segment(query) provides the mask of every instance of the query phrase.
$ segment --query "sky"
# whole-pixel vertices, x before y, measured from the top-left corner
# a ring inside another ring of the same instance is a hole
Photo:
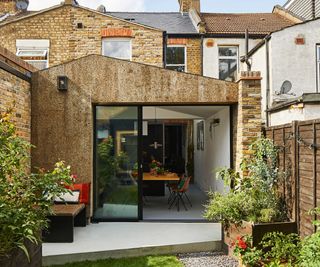
[[[179,10],[178,0],[104,0],[78,0],[80,5],[95,9],[101,4],[105,5],[108,11],[145,11],[149,12],[153,11],[158,12],[162,11],[171,12],[175,12]],[[204,12],[265,12],[271,12],[274,5],[278,4],[283,5],[287,0],[215,0],[201,0],[201,11]],[[40,10],[55,5],[60,4],[63,0],[29,0],[29,10]]]

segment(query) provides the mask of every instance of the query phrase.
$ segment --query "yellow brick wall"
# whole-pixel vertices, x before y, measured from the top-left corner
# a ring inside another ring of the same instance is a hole
[[[201,75],[201,67],[202,63],[201,56],[201,39],[193,39],[189,38],[191,39],[187,39],[187,45],[186,43],[187,49],[187,72],[190,73],[194,74]]]
[[[65,5],[58,8],[27,18],[0,26],[0,45],[15,53],[16,51],[16,39],[50,39],[50,44],[49,65],[53,66],[90,54],[102,54],[102,43],[101,30],[107,27],[114,28],[127,28],[132,30],[132,59],[133,61],[162,67],[163,45],[163,41],[162,32],[157,30],[130,23],[85,9],[68,5]],[[80,29],[76,28],[78,23],[82,23],[84,27]]]
[[[23,80],[1,69],[0,70],[0,112],[4,112],[8,109],[13,108],[13,115],[12,119],[16,126],[19,135],[25,139],[30,142],[31,140],[30,136],[31,114],[31,101],[30,86],[29,82]]]

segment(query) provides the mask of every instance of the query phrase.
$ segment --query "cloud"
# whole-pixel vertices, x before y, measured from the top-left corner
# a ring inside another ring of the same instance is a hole
[[[96,9],[98,6],[102,4],[102,5],[106,6],[107,11],[145,11],[145,0],[78,0],[79,4],[83,6],[88,7],[92,9]],[[47,8],[56,5],[60,4],[63,0],[30,0],[29,3],[29,10],[39,10]]]

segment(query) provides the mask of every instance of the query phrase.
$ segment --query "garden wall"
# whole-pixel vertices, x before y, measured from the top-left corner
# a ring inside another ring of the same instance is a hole
[[[31,91],[30,75],[34,68],[18,58],[7,50],[0,47],[0,113],[13,107],[13,116],[12,118],[15,123],[19,135],[29,141],[31,141]]]
[[[296,220],[298,224],[300,235],[304,236],[312,234],[315,230],[312,221],[316,218],[308,215],[308,210],[320,205],[320,120],[312,120],[308,121],[296,121],[291,124],[287,124],[279,126],[271,127],[266,129],[266,136],[274,141],[279,149],[279,167],[286,172],[285,179],[281,184],[280,189],[289,207],[289,212],[293,220]]]

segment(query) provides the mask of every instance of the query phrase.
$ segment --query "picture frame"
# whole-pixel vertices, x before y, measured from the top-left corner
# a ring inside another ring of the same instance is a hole
[[[204,121],[202,121],[197,123],[197,150],[204,151]]]

